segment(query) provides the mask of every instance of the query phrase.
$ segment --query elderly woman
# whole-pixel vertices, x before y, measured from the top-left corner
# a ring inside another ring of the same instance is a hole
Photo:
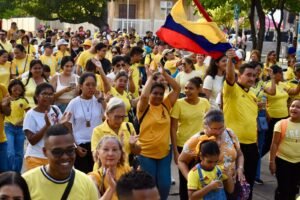
[[[193,136],[184,144],[183,149],[179,157],[178,162],[178,166],[181,172],[186,179],[189,171],[193,166],[197,159],[196,146],[203,136],[211,137],[211,136],[215,137],[216,141],[218,144],[221,152],[218,165],[224,170],[228,171],[228,174],[232,174],[237,177],[240,182],[245,180],[243,172],[244,166],[244,158],[237,138],[233,132],[229,129],[225,128],[224,123],[224,117],[222,111],[215,109],[208,111],[204,117],[204,127],[203,131],[197,133]]]
[[[136,143],[137,141],[137,137],[134,128],[132,124],[128,122],[124,122],[126,115],[126,108],[125,104],[122,99],[116,97],[112,97],[107,104],[105,113],[106,119],[102,124],[94,128],[91,140],[91,148],[93,152],[96,150],[97,145],[101,139],[105,136],[116,136],[122,143],[126,154],[129,155],[130,153],[139,154],[141,149]]]
[[[170,136],[171,123],[170,118],[170,111],[177,99],[179,94],[180,88],[174,79],[172,79],[162,68],[162,74],[173,90],[164,99],[165,86],[160,83],[154,82],[152,73],[148,71],[147,75],[148,79],[144,88],[137,106],[137,116],[140,122],[140,127],[139,144],[142,149],[141,153],[139,156],[139,161],[142,169],[148,172],[155,178],[159,191],[162,200],[167,199],[171,183],[171,171],[170,167],[171,161]]]

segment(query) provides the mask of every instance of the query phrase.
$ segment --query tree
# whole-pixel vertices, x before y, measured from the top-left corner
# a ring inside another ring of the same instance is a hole
[[[28,15],[34,16],[42,20],[60,20],[61,22],[76,23],[80,23],[87,22],[91,23],[100,28],[107,25],[107,0],[62,0],[64,1],[58,0],[13,0],[15,1],[10,0],[1,0],[8,4],[11,2],[11,3],[15,8],[19,8],[24,10]]]
[[[283,18],[284,10],[290,10],[288,11],[297,13],[300,12],[300,6],[298,0],[264,0],[264,6],[269,12],[272,18],[273,23],[277,34],[277,39],[276,50],[277,60],[279,59],[281,44],[281,27],[283,22]],[[280,12],[280,19],[278,23],[275,22],[274,13],[277,11],[275,10],[279,10]]]

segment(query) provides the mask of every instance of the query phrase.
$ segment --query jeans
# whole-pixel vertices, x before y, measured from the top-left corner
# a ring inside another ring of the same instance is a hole
[[[241,150],[244,156],[244,173],[246,180],[250,185],[251,189],[251,192],[249,197],[248,200],[251,200],[252,198],[252,194],[255,178],[257,166],[259,155],[257,145],[256,143],[250,144],[242,144],[241,142],[240,147],[241,145]]]
[[[263,147],[265,138],[266,130],[259,130],[258,133],[258,146],[259,156],[257,168],[256,175],[256,180],[260,179],[261,167],[261,160]],[[266,112],[266,110],[260,110],[258,114],[259,117],[267,117]]]
[[[1,142],[0,145],[0,159],[1,157],[0,162],[0,173],[8,171],[8,167],[7,162],[8,164],[7,155],[7,142]]]
[[[297,186],[300,180],[300,163],[291,163],[282,159],[278,157],[275,158],[276,168],[277,188],[275,192],[275,200],[295,200],[298,193],[299,192]]]
[[[7,152],[8,164],[8,168],[10,171],[21,172],[23,162],[24,150],[24,143],[25,137],[22,126],[16,126],[10,123],[5,123],[5,127],[4,125],[6,135],[7,137]]]
[[[160,194],[161,200],[166,200],[168,197],[171,185],[171,164],[172,152],[170,149],[170,153],[165,157],[161,159],[156,159],[150,158],[140,155],[138,157],[142,170],[146,171],[147,172],[154,177],[157,186]]]

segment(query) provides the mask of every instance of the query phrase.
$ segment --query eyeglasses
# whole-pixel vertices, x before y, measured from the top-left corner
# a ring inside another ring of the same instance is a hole
[[[112,50],[112,54],[117,54],[119,52],[113,51]]]
[[[41,93],[40,95],[43,97],[49,97],[49,98],[54,96],[54,93]]]
[[[66,154],[68,156],[74,156],[76,149],[75,145],[74,147],[67,149],[55,149],[51,151],[51,153],[54,157],[59,158],[63,156],[63,154]]]
[[[127,65],[123,64],[116,64],[116,67],[125,67]]]

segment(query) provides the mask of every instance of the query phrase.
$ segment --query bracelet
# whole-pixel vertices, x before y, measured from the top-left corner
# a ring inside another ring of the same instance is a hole
[[[243,171],[244,167],[243,166],[239,166],[238,169],[242,169]]]

